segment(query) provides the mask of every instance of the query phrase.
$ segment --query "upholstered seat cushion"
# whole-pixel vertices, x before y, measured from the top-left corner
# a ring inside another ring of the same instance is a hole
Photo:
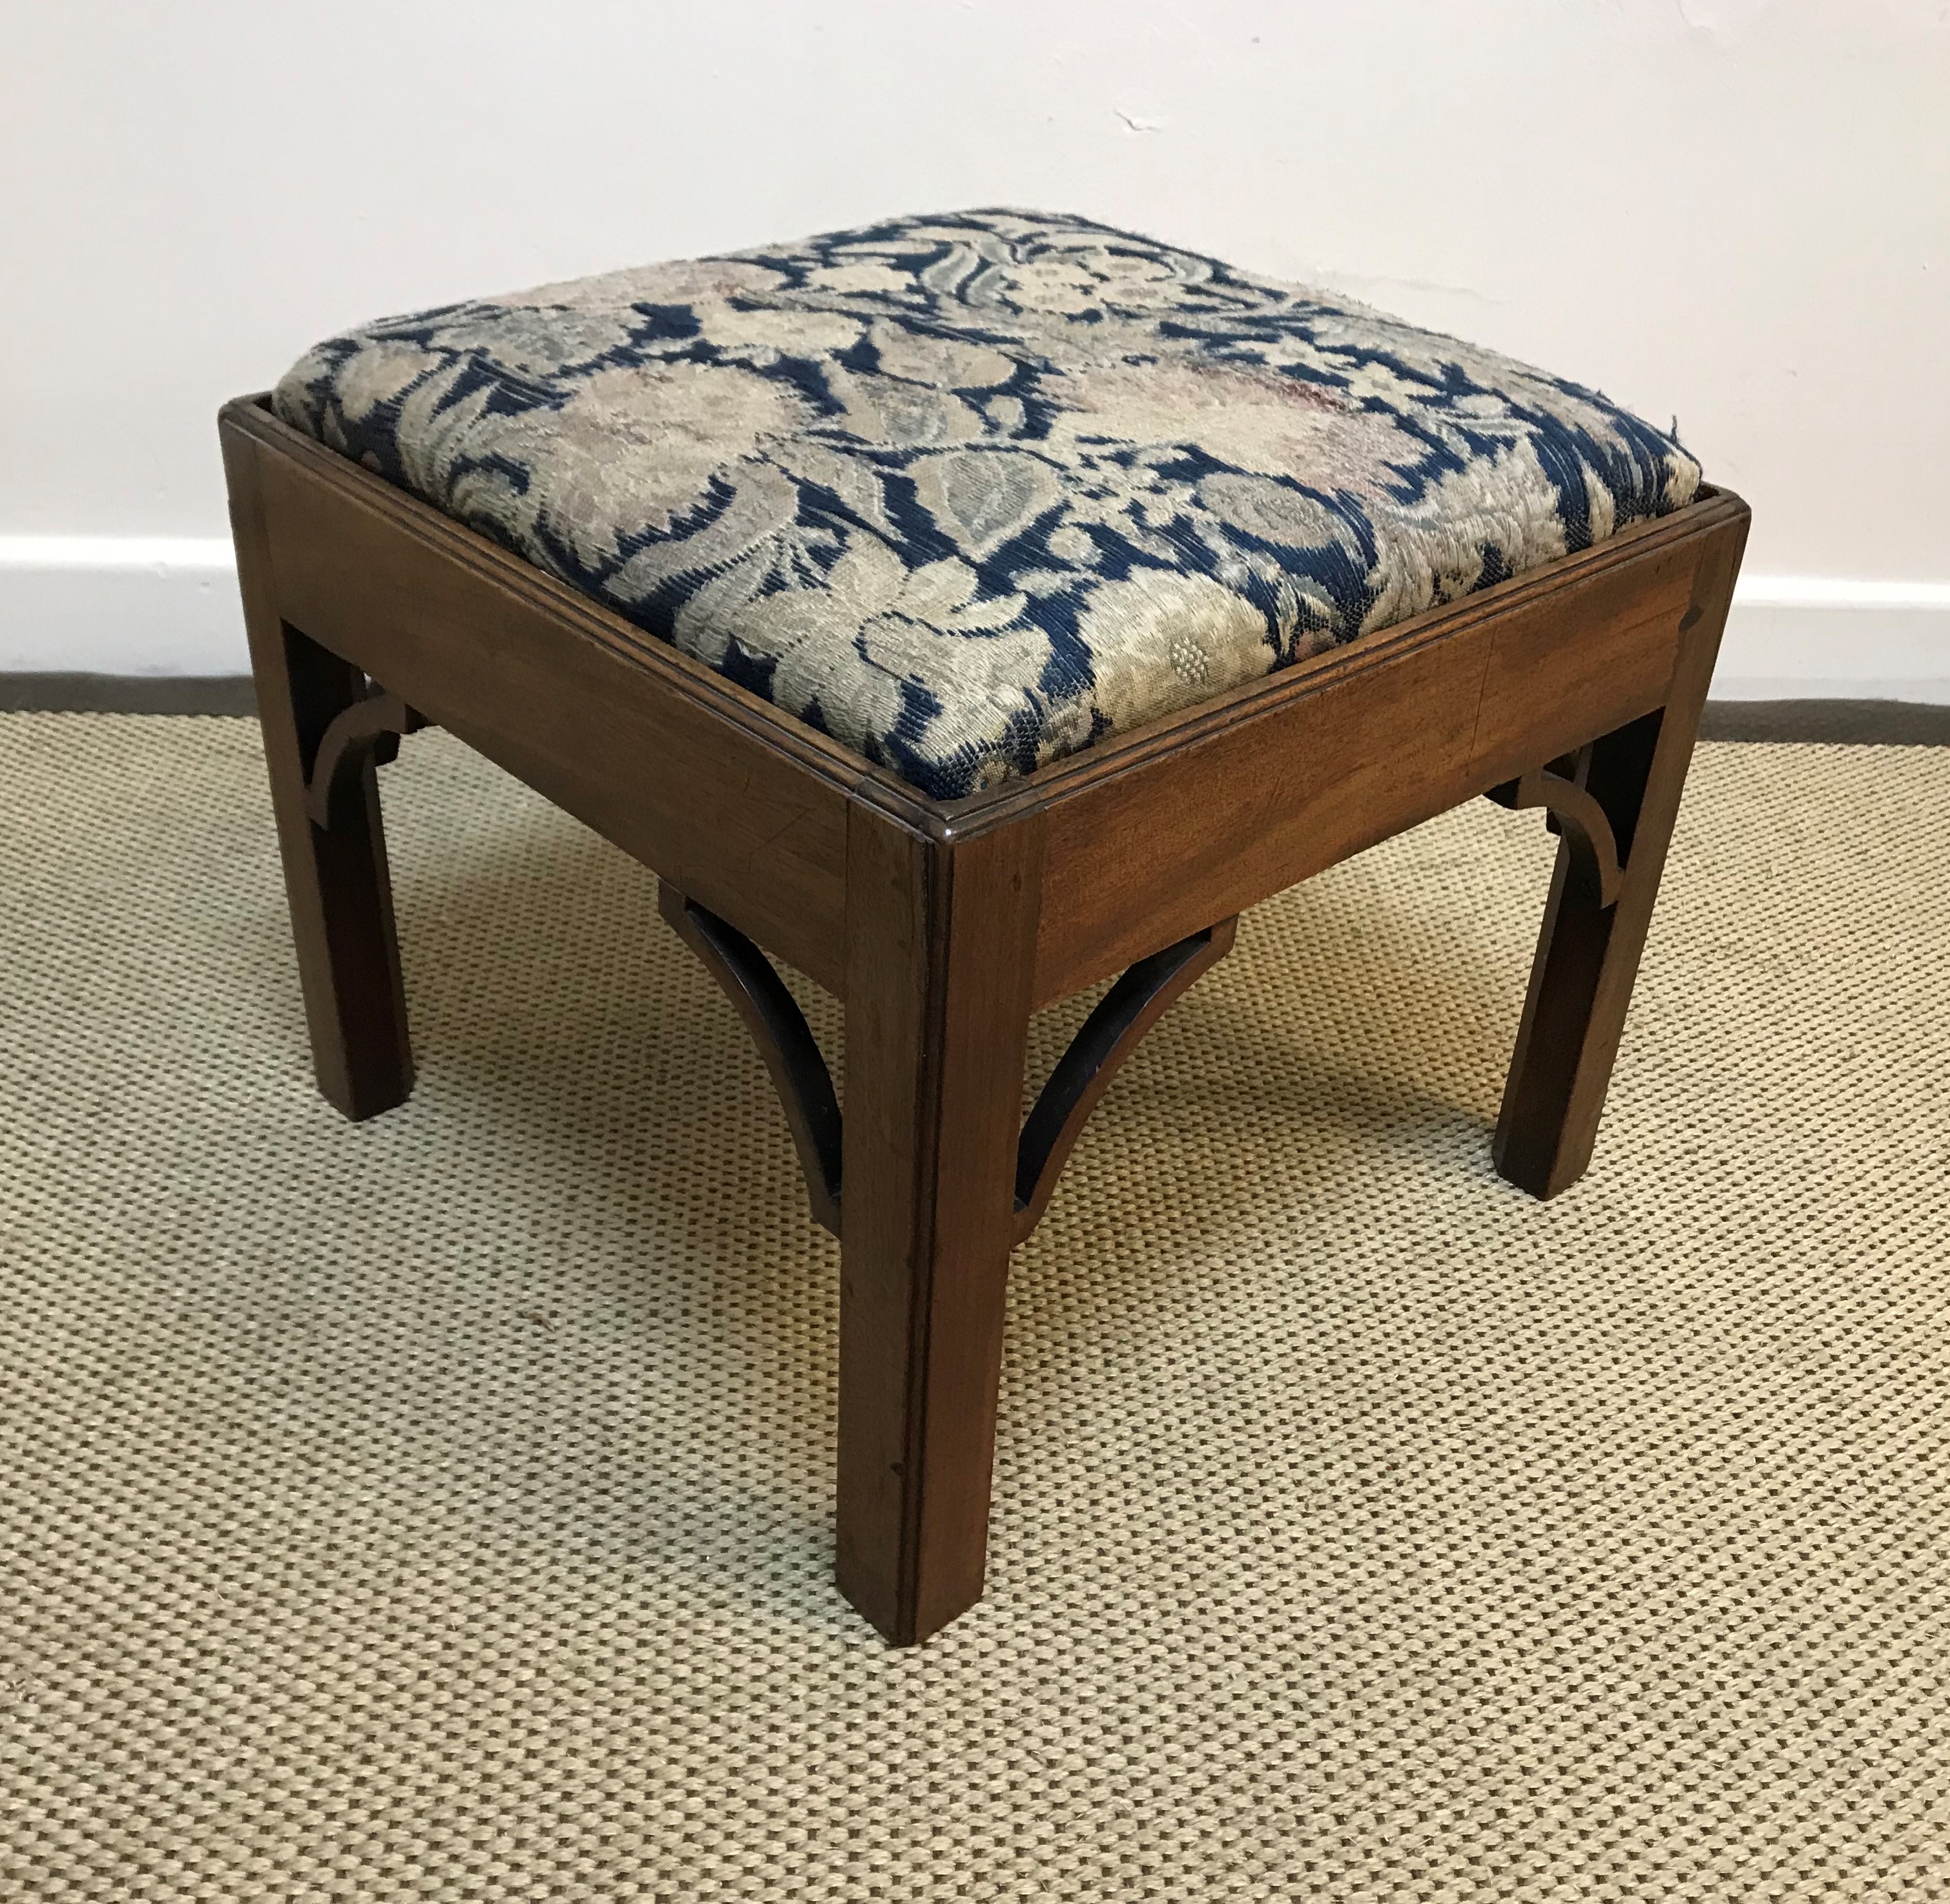
[[[1595,541],[1693,497],[1700,471],[1675,441],[1583,387],[1375,313],[1073,217],[989,210],[904,219],[748,252],[622,271],[377,322],[318,345],[277,386],[279,415],[938,798],[959,796]]]

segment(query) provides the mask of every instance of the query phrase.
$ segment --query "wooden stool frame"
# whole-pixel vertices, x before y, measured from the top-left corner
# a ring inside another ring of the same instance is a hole
[[[1540,1198],[1573,1183],[1587,1167],[1744,543],[1749,512],[1737,496],[1711,491],[1676,513],[970,799],[939,803],[281,421],[257,396],[226,405],[220,419],[250,643],[316,1071],[324,1095],[354,1119],[398,1105],[413,1080],[375,766],[422,721],[444,726],[659,874],[666,916],[731,996],[772,1070],[806,1173],[812,1213],[842,1236],[836,1570],[841,1590],[889,1641],[915,1642],[955,1619],[982,1591],[1008,1267],[1111,1074],[1169,1002],[1228,948],[1238,912],[1358,851],[1476,796],[1546,809],[1562,842],[1493,1148],[1497,1169]],[[1121,971],[1026,1124],[1020,1117],[1027,1025],[1033,1010]],[[796,966],[845,1004],[844,1117],[815,1045],[765,954]]]

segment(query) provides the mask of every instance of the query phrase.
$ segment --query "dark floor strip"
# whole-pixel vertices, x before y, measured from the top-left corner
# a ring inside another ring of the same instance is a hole
[[[248,675],[211,677],[126,676],[86,673],[0,673],[0,712],[77,712],[177,715],[252,715],[256,712],[253,684]]]
[[[1950,746],[1950,706],[1882,700],[1799,700],[1709,703],[1702,725],[1702,738],[1715,740]],[[67,711],[136,714],[250,715],[255,711],[250,677],[133,677],[81,673],[0,673],[0,712]]]
[[[1702,724],[1702,738],[1717,740],[1950,746],[1950,706],[1882,700],[1802,700],[1709,702]]]

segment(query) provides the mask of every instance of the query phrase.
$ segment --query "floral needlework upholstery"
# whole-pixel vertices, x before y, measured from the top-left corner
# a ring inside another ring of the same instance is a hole
[[[964,796],[1595,541],[1691,500],[1701,472],[1676,441],[1588,389],[1383,315],[1076,217],[989,210],[904,219],[730,255],[633,269],[376,322],[318,345],[277,386],[279,415],[938,799]]]

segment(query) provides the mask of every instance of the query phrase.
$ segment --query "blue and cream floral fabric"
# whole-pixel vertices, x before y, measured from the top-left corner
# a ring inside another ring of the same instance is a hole
[[[317,346],[278,385],[279,414],[936,797],[963,796],[1606,537],[1692,498],[1700,471],[1676,442],[1586,388],[1385,316],[1073,217],[988,210],[903,219],[728,256],[634,269],[375,323]]]

